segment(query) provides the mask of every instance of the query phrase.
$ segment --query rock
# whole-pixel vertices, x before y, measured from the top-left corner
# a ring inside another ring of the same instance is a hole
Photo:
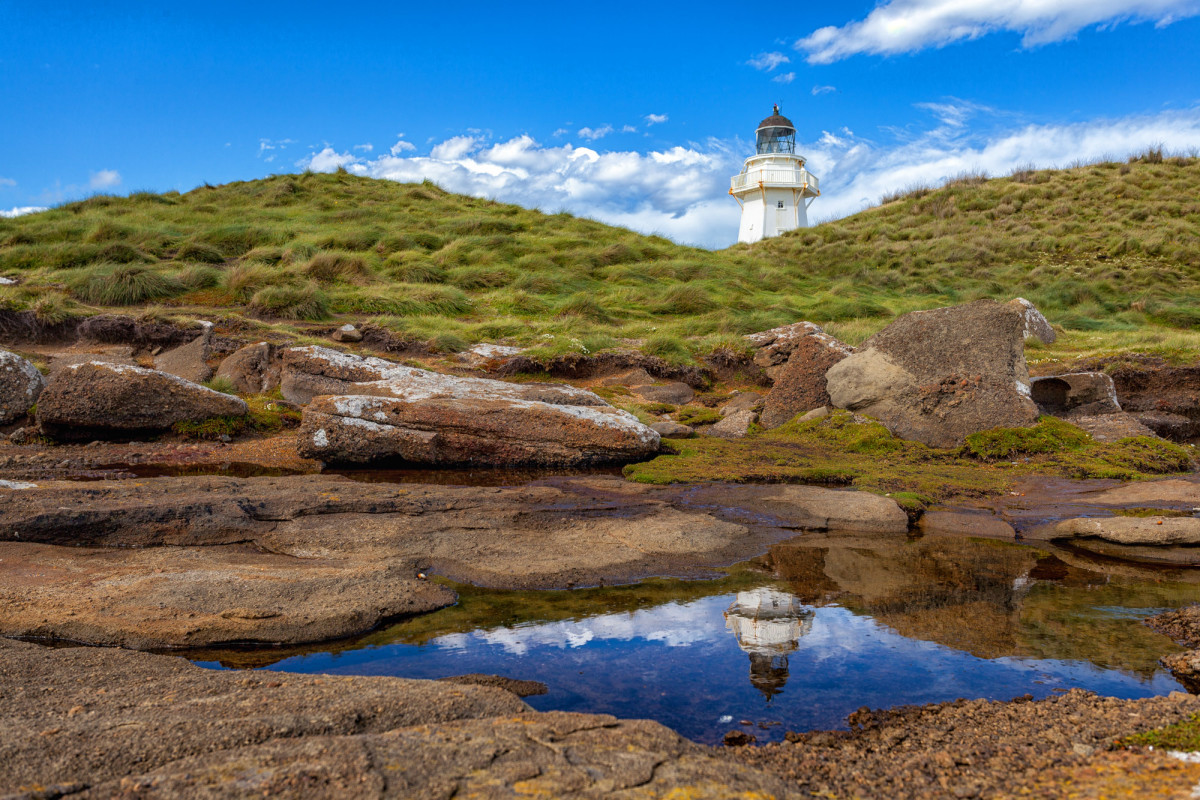
[[[322,641],[364,633],[395,617],[435,610],[455,603],[456,594],[440,584],[416,579],[413,565],[396,560],[296,558],[238,546],[210,547],[154,547],[130,550],[71,547],[15,542],[0,543],[5,586],[0,589],[0,635],[64,640],[139,649],[210,646],[237,643],[279,644]]]
[[[831,367],[853,353],[853,349],[817,329],[807,335],[792,337],[792,348],[788,360],[775,377],[774,386],[767,395],[761,419],[763,426],[769,429],[781,426],[797,415],[830,404],[830,396],[827,390],[826,374]]]
[[[39,399],[37,417],[44,431],[59,438],[91,438],[104,433],[128,434],[137,431],[166,429],[180,421],[197,421],[217,416],[244,416],[248,411],[245,402],[236,397],[211,390],[173,375],[138,367],[91,362],[66,368],[53,377]]]
[[[457,377],[405,366],[377,358],[357,356],[322,347],[289,348],[284,352],[280,387],[284,398],[290,402],[304,404],[321,395],[363,395],[415,400],[430,398],[457,399],[509,399],[577,406],[609,407],[605,401],[590,391],[563,384],[528,383],[520,384],[488,379]]]
[[[717,410],[723,417],[741,411],[757,411],[762,401],[762,395],[756,392],[740,392],[736,394]]]
[[[0,489],[17,490],[37,488],[37,484],[28,482],[4,480],[0,480]]]
[[[659,385],[636,385],[631,387],[632,394],[647,402],[680,405],[689,403],[694,397],[694,390],[684,382],[672,382]]]
[[[1176,441],[1186,441],[1197,437],[1200,433],[1200,423],[1185,416],[1177,413],[1148,411],[1129,415],[1135,420],[1158,436]]]
[[[1036,529],[1037,533],[1027,532],[1027,538],[1069,539],[1076,538],[1095,538],[1121,545],[1164,546],[1187,545],[1200,545],[1200,517],[1135,517],[1115,516],[1117,517],[1079,518],[1064,520],[1053,525],[1050,530]],[[1200,551],[1196,551],[1195,558],[1200,561]]]
[[[638,368],[603,377],[599,382],[599,386],[625,386],[629,387],[649,384],[653,384],[656,379],[652,376],[643,368]]]
[[[7,796],[21,787],[75,784],[84,787],[158,768],[181,758],[230,752],[275,739],[302,741],[309,737],[381,733],[399,728],[476,717],[522,715],[529,708],[510,692],[495,688],[386,677],[353,677],[258,671],[219,671],[200,668],[181,658],[105,648],[49,648],[28,643],[0,640],[0,674],[4,674],[4,702],[0,707],[0,726],[5,732],[0,770],[0,794]],[[47,730],[56,728],[59,735],[42,735]],[[110,790],[92,796],[116,796]]]
[[[1109,375],[1101,372],[1080,372],[1031,379],[1031,397],[1042,413],[1057,416],[1075,415],[1092,416],[1121,412],[1113,380]]]
[[[1145,624],[1170,638],[1185,647],[1190,648],[1200,648],[1200,605],[1192,604],[1181,608],[1163,612],[1147,619]]]
[[[216,377],[228,380],[236,392],[243,394],[257,394],[270,392],[280,385],[282,354],[277,347],[266,342],[260,342],[242,347],[224,359],[217,368]]]
[[[797,421],[800,422],[808,422],[825,418],[830,415],[830,410],[828,406],[822,406],[812,410],[800,416]]]
[[[733,413],[706,429],[706,434],[720,438],[729,439],[744,438],[749,432],[750,426],[756,421],[757,416],[753,411],[745,410]]]
[[[0,425],[7,425],[26,415],[30,408],[36,403],[46,384],[45,380],[40,371],[28,361],[13,353],[0,349]]]
[[[921,532],[928,534],[948,534],[985,537],[1012,540],[1016,538],[1016,533],[1013,527],[994,515],[981,513],[943,510],[931,510],[922,515],[919,525]]]
[[[723,742],[725,746],[734,747],[740,747],[752,744],[757,741],[756,737],[744,731],[735,729],[727,732],[723,737]]]
[[[120,345],[98,346],[90,345],[83,348],[72,348],[55,354],[50,364],[50,378],[69,367],[95,362],[133,366],[137,366],[132,347],[127,345]]]
[[[751,334],[744,337],[756,351],[753,358],[755,364],[762,368],[772,380],[777,377],[793,351],[805,338],[813,336],[825,336],[823,329],[811,322],[802,321],[762,332]]]
[[[691,438],[694,434],[694,429],[690,426],[670,421],[662,421],[648,426],[663,438]]]
[[[345,324],[333,331],[330,337],[333,341],[344,343],[353,343],[362,341],[363,335],[353,324]]]
[[[524,352],[524,348],[487,343],[479,343],[464,352],[456,355],[456,359],[469,367],[477,369],[494,369],[499,367],[507,360]]]
[[[1097,415],[1074,415],[1068,416],[1071,422],[1089,433],[1098,442],[1114,442],[1124,438],[1145,436],[1154,438],[1158,435],[1149,428],[1142,424],[1136,416],[1122,412]]]
[[[968,434],[997,427],[1019,427],[1034,424],[1039,413],[1030,396],[1029,379],[1023,353],[1025,317],[1013,307],[985,299],[968,304],[906,314],[865,342],[859,350],[831,367],[825,376],[833,405],[878,418],[894,435],[936,447],[960,446]]]
[[[469,386],[459,397],[412,392],[409,399],[388,397],[338,396],[316,398],[306,409],[298,438],[299,455],[332,463],[361,464],[393,459],[416,463],[443,465],[460,464],[565,466],[630,461],[651,456],[659,449],[660,436],[628,413],[605,405],[574,406],[501,396],[470,396],[478,388]],[[487,380],[506,388],[512,385]]]
[[[1035,338],[1045,344],[1051,344],[1056,341],[1057,335],[1050,324],[1031,302],[1023,298],[1017,298],[1007,303],[1022,315],[1023,327],[1023,339]]]
[[[472,673],[463,675],[446,677],[438,679],[445,682],[468,685],[497,687],[511,692],[519,697],[544,695],[548,693],[548,688],[546,684],[539,681],[513,679],[496,675]]]
[[[188,343],[157,356],[154,360],[155,367],[158,371],[174,375],[194,383],[202,383],[213,377],[213,370],[207,363],[212,354],[211,344],[214,325],[210,322],[204,321],[200,322],[203,330],[200,336]]]
[[[1188,508],[1200,507],[1200,481],[1172,479],[1134,482],[1087,495],[1085,500],[1089,503],[1107,505],[1119,505],[1139,507],[1158,507],[1164,504],[1177,505]]]
[[[908,532],[908,516],[898,504],[890,498],[866,492],[828,489],[814,486],[786,485],[774,487],[765,487],[753,505],[760,510],[784,517],[789,527],[811,530],[831,530],[886,534]]]
[[[1200,686],[1200,650],[1194,649],[1183,652],[1168,654],[1160,659],[1161,664],[1186,687],[1192,687],[1193,691]]]

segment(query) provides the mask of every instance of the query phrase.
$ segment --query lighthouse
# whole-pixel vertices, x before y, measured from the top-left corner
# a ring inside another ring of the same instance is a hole
[[[775,104],[772,115],[761,121],[756,131],[756,153],[746,160],[740,173],[732,178],[729,192],[738,202],[742,210],[738,242],[751,243],[800,227],[807,227],[807,208],[820,193],[817,178],[805,169],[806,160],[795,152],[795,128],[790,120],[780,114],[779,107]]]

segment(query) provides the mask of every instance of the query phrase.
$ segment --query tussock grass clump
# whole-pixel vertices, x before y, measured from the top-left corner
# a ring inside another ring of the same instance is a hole
[[[339,251],[317,253],[312,257],[304,268],[304,272],[310,277],[323,283],[331,283],[339,281],[362,281],[370,277],[371,273],[365,258],[361,254]]]
[[[329,314],[330,305],[328,296],[314,284],[291,286],[268,286],[255,292],[248,303],[248,307],[251,311],[259,314],[283,319],[302,320],[317,320],[326,318]]]
[[[145,266],[134,264],[100,264],[78,272],[67,283],[74,297],[86,303],[105,306],[125,306],[141,304],[174,296],[183,290],[183,286],[175,279]]]
[[[195,241],[189,241],[180,246],[175,258],[181,261],[188,261],[211,264],[220,264],[225,262],[225,257],[221,250],[211,244]]]

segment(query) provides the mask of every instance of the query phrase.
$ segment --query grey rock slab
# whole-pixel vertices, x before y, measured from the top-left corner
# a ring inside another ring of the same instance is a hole
[[[37,368],[25,359],[8,351],[0,350],[0,425],[7,425],[24,416],[37,401],[46,384],[45,379]]]
[[[1046,538],[1098,538],[1115,544],[1164,546],[1179,545],[1200,545],[1200,517],[1108,517],[1078,518],[1060,521],[1053,526],[1052,531],[1040,534]]]
[[[352,324],[345,324],[333,331],[330,338],[334,341],[344,343],[353,343],[362,341],[363,335],[361,331]]]
[[[1055,415],[1073,414],[1096,415],[1122,412],[1112,377],[1102,372],[1079,372],[1031,378],[1031,397],[1042,412]]]
[[[1050,324],[1033,303],[1023,298],[1016,298],[1008,304],[1021,314],[1023,326],[1022,332],[1025,339],[1034,338],[1045,344],[1051,344],[1056,341],[1057,335]]]
[[[694,436],[695,430],[690,426],[671,421],[662,421],[648,426],[663,438],[689,438]]]
[[[216,377],[228,380],[236,392],[243,394],[257,394],[269,392],[279,386],[282,354],[276,346],[266,342],[260,342],[242,347],[228,356],[220,363],[216,372]]]
[[[749,410],[742,410],[729,415],[708,428],[705,432],[708,435],[720,438],[731,439],[744,438],[749,432],[750,426],[757,420],[757,414]]]
[[[803,511],[813,521],[802,526],[806,528],[873,533],[903,533],[908,531],[908,516],[893,499],[867,492],[837,490],[811,486],[789,486],[771,487],[763,496],[763,507]]]
[[[1086,502],[1108,505],[1155,507],[1161,504],[1182,504],[1200,508],[1200,482],[1181,479],[1159,480],[1135,482],[1102,491],[1088,494],[1083,498]]]
[[[74,784],[83,788],[156,769],[179,759],[230,751],[260,743],[320,736],[381,733],[403,727],[467,718],[522,714],[528,707],[514,695],[501,689],[386,677],[351,677],[270,672],[217,671],[199,668],[180,658],[104,648],[51,648],[0,639],[0,731],[0,796],[36,787]],[[92,795],[115,797],[115,790]]]
[[[202,330],[201,335],[190,342],[156,356],[154,360],[155,368],[159,371],[174,375],[194,383],[202,383],[213,377],[213,371],[207,362],[212,356],[212,347],[213,323],[205,321],[200,323]]]
[[[1016,536],[1015,529],[1005,521],[991,514],[948,510],[931,510],[922,515],[919,525],[920,530],[924,533],[935,534],[954,534],[1013,540]]]
[[[632,393],[644,401],[677,405],[688,404],[694,397],[694,390],[684,382],[671,382],[666,384],[650,385],[636,385],[631,387]]]
[[[724,404],[718,408],[718,412],[723,416],[727,416],[733,413],[746,410],[757,411],[763,402],[763,396],[756,392],[749,391],[747,392],[739,392],[732,397]]]

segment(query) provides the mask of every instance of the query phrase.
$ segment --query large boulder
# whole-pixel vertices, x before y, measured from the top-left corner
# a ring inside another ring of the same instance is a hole
[[[824,335],[824,330],[812,322],[803,321],[748,335],[744,337],[755,351],[753,360],[772,380],[777,377],[790,357],[793,350],[807,337],[817,335]]]
[[[213,370],[207,363],[212,355],[213,322],[201,321],[202,334],[190,342],[156,356],[154,360],[155,369],[195,383],[201,383],[210,379],[213,375]]]
[[[908,313],[866,341],[858,351],[832,366],[826,374],[828,391],[835,406],[877,417],[896,436],[936,447],[960,446],[968,434],[997,427],[1021,427],[1033,424],[1038,416],[1023,351],[1026,316],[1018,307],[982,299],[971,304]]]
[[[334,463],[365,463],[393,459],[417,463],[443,465],[458,464],[563,466],[628,461],[649,457],[659,450],[660,436],[631,415],[605,404],[567,405],[488,394],[476,386],[459,394],[413,390],[408,397],[366,396],[328,396],[315,399],[306,409],[300,431],[298,451],[302,456]]]
[[[26,360],[11,352],[0,350],[0,425],[6,425],[24,416],[37,401],[45,386],[45,380],[40,371]]]
[[[181,421],[198,421],[217,416],[241,416],[249,412],[245,403],[239,398],[212,390],[173,375],[139,367],[98,362],[92,362],[64,368],[53,377],[39,399],[37,417],[44,430],[58,438],[89,438],[94,435],[108,433],[118,434],[152,430],[164,430]]]
[[[289,348],[283,355],[280,386],[284,398],[291,402],[306,404],[316,397],[326,395],[351,395],[389,397],[415,401],[433,398],[457,399],[492,398],[576,406],[609,407],[604,400],[590,391],[566,385],[537,383],[519,384],[495,380],[452,376],[406,366],[378,358],[358,356],[319,346]]]
[[[1023,337],[1027,339],[1034,338],[1045,344],[1051,344],[1056,341],[1057,335],[1048,321],[1031,302],[1023,298],[1016,298],[1007,304],[1021,315],[1023,327]]]
[[[217,368],[216,377],[229,381],[235,391],[244,394],[256,394],[269,392],[279,386],[280,378],[282,354],[277,347],[266,342],[260,342],[242,347],[224,359]]]
[[[835,339],[809,323],[802,323],[811,327],[806,334],[789,336],[790,354],[786,362],[775,378],[775,382],[765,401],[761,422],[765,428],[774,428],[784,424],[797,415],[830,404],[826,375],[829,369],[853,353],[853,349]]]

